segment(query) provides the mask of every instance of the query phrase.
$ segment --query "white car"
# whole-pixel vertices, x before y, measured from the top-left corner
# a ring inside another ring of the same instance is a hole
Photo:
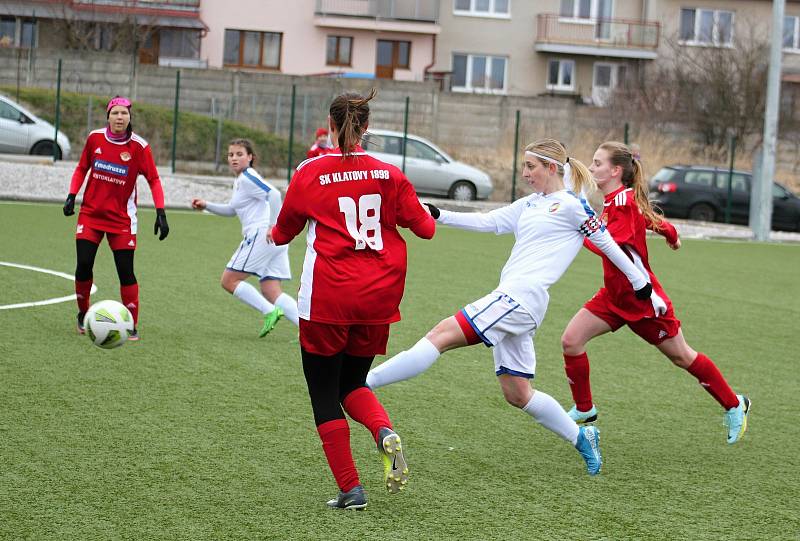
[[[455,160],[430,141],[418,136],[407,134],[407,150],[405,160],[405,174],[419,194],[443,195],[456,200],[464,200],[487,199],[493,191],[493,185],[488,174],[471,166]],[[362,146],[368,154],[402,169],[403,155],[403,132],[375,129],[368,129],[362,140]]]
[[[0,153],[31,154],[53,156],[54,151],[53,144],[55,129],[53,125],[46,121],[41,119],[20,105],[4,95],[0,94]],[[59,160],[68,157],[70,152],[70,143],[67,136],[60,130],[56,139],[57,144],[56,156]]]

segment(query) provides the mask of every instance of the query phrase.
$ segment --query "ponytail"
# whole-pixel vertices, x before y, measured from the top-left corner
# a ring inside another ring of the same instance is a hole
[[[341,94],[332,101],[329,111],[330,117],[338,133],[337,143],[344,158],[352,154],[353,150],[360,144],[362,136],[368,124],[370,112],[368,102],[376,96],[376,90],[374,87],[367,96],[352,92]]]
[[[585,193],[587,196],[598,188],[589,170],[583,163],[576,159],[569,157],[567,159],[570,169],[570,178],[572,186],[572,191],[577,194]]]
[[[641,161],[636,157],[628,146],[622,143],[610,141],[601,144],[599,148],[608,152],[610,164],[622,167],[622,184],[634,190],[634,198],[640,211],[648,222],[652,225],[655,230],[660,230],[663,218],[649,200],[649,190],[645,178],[644,171]]]

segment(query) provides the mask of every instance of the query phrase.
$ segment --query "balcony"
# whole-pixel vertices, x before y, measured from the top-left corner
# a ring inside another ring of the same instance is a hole
[[[632,20],[607,18],[589,19],[580,19],[564,17],[558,14],[538,14],[537,19],[537,37],[535,43],[535,51],[542,52],[640,59],[656,59],[661,27],[660,22],[650,21],[643,22]]]
[[[438,20],[440,0],[316,0],[314,21],[316,26],[372,30],[395,31],[430,34],[438,34],[440,30]]]

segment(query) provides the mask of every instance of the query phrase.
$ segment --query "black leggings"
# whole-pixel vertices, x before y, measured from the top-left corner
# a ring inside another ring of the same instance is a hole
[[[74,278],[78,281],[85,281],[93,278],[93,268],[96,255],[99,245],[84,239],[78,239],[76,242],[77,264]],[[120,285],[124,286],[136,284],[137,282],[134,272],[134,250],[113,250],[115,264],[120,283]]]
[[[366,385],[366,376],[375,357],[357,357],[342,352],[332,356],[323,356],[307,352],[301,348],[301,352],[304,372],[312,405],[315,422],[317,426],[332,420],[345,418],[341,405],[345,397],[355,390]]]

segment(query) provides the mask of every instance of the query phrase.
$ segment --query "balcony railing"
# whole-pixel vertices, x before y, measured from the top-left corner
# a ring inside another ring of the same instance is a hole
[[[315,15],[366,18],[388,20],[437,23],[438,19],[440,0],[316,0]]]
[[[93,8],[102,8],[106,7],[121,8],[129,10],[144,9],[185,10],[197,11],[200,7],[200,0],[70,0],[73,6],[80,9]]]
[[[538,14],[537,19],[537,43],[546,43],[621,49],[656,50],[659,43],[661,26],[659,22],[651,21],[644,22],[631,20],[607,18],[589,19],[580,19],[565,17],[558,14]]]

